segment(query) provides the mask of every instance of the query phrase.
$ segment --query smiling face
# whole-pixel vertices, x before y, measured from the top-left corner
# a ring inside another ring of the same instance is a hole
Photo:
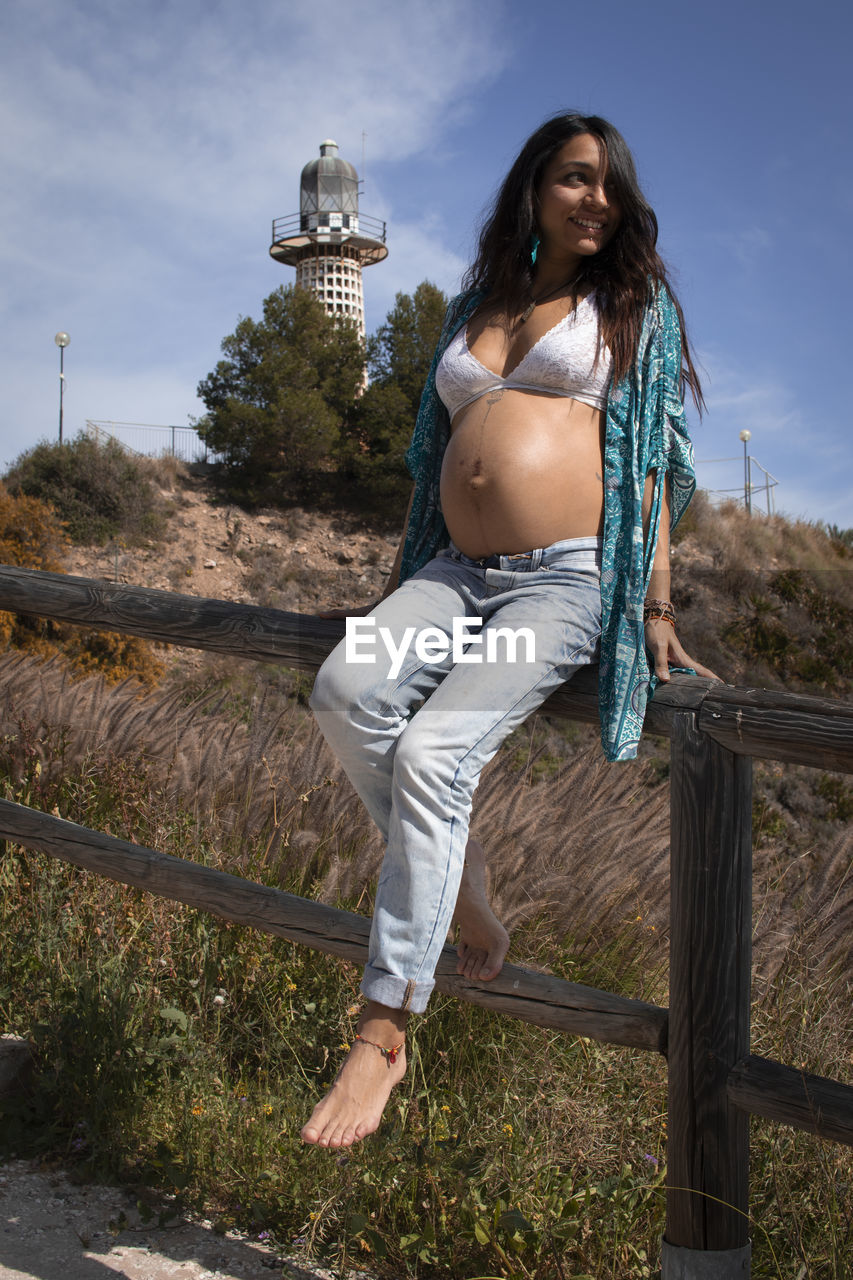
[[[577,265],[580,259],[595,254],[612,239],[621,219],[621,208],[609,170],[606,150],[602,142],[592,134],[584,133],[573,137],[558,150],[546,165],[536,192],[536,213],[541,243],[539,255],[555,263],[564,261],[569,270]]]

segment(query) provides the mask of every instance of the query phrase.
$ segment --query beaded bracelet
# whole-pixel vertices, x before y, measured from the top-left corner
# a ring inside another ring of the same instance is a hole
[[[676,624],[676,616],[672,604],[668,601],[654,599],[646,601],[644,605],[643,618],[644,623],[654,620],[661,620],[667,622],[675,628]]]

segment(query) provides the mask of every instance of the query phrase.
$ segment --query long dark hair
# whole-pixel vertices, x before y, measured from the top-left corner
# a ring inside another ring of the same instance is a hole
[[[674,301],[682,331],[682,391],[688,386],[699,409],[703,406],[701,386],[689,348],[682,310],[668,279],[666,268],[656,249],[658,221],[640,188],[633,158],[624,138],[609,122],[599,116],[564,112],[546,121],[524,145],[502,185],[480,231],[477,256],[466,275],[465,286],[487,289],[492,300],[510,315],[520,313],[530,301],[533,276],[531,249],[536,228],[536,194],[548,162],[570,139],[585,133],[597,138],[604,147],[615,192],[621,206],[621,220],[612,238],[599,252],[583,259],[575,285],[575,296],[595,289],[602,323],[602,337],[613,353],[613,377],[620,380],[631,368],[639,342],[643,313],[655,285],[666,286]]]

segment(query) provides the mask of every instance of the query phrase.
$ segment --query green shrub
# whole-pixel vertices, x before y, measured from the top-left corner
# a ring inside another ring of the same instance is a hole
[[[170,509],[158,493],[152,477],[157,464],[128,454],[112,437],[102,443],[82,432],[69,444],[42,442],[20,455],[6,476],[6,484],[11,494],[33,497],[50,504],[64,523],[73,542],[103,544],[120,535],[129,545],[162,537]]]
[[[61,561],[68,539],[62,524],[51,507],[39,499],[20,495],[14,497],[0,481],[0,562],[27,568],[54,571],[61,570]]]
[[[853,551],[853,528],[842,529],[836,524],[827,524],[825,530],[827,535],[836,550],[841,554],[850,555]]]
[[[829,819],[848,824],[853,821],[853,787],[846,783],[843,778],[836,774],[825,774],[821,775],[816,787],[817,794],[827,802]]]
[[[774,604],[761,594],[750,594],[735,620],[724,633],[727,638],[742,646],[747,655],[754,659],[762,659],[774,667],[781,669],[792,646],[792,639],[788,631],[779,618],[781,607]]]
[[[154,647],[150,642],[140,637],[113,632],[88,631],[75,627],[67,629],[63,647],[65,655],[76,677],[100,674],[108,684],[116,684],[128,678],[135,679],[148,688],[155,686],[165,673],[165,665],[156,655]]]
[[[76,675],[101,674],[110,685],[132,676],[150,688],[163,676],[164,668],[150,643],[138,637],[90,630],[33,616],[0,611],[0,647],[24,650],[45,659],[62,653]],[[40,499],[24,495],[13,496],[0,481],[0,563],[35,570],[62,571],[61,556],[68,540],[62,524],[49,505]]]
[[[37,498],[11,495],[0,481],[0,563],[24,568],[51,571],[60,570],[62,553],[68,541],[64,528],[51,508]],[[57,631],[54,624],[0,610],[0,642],[2,646],[38,648],[37,642],[45,637],[49,630]]]

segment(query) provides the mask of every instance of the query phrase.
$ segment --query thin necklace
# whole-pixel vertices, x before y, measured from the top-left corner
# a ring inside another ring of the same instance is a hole
[[[523,325],[532,314],[536,307],[543,302],[547,300],[565,288],[571,288],[577,281],[578,275],[570,281],[562,283],[554,288],[538,297],[533,299],[529,305],[522,314],[519,323]]]

